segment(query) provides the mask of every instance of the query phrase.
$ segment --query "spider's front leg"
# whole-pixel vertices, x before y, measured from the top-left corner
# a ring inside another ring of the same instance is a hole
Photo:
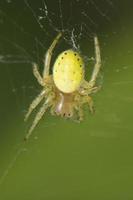
[[[45,79],[48,75],[49,77],[49,72],[51,59],[53,51],[60,38],[62,35],[61,31],[56,37],[51,45],[46,53],[44,61],[44,66],[43,75],[43,79]]]
[[[39,71],[38,68],[37,64],[35,63],[33,63],[33,73],[36,78],[38,82],[41,86],[44,86],[44,82],[42,76],[41,76]]]
[[[89,88],[93,88],[95,85],[97,77],[101,67],[101,59],[100,48],[98,38],[97,36],[94,36],[94,40],[95,52],[95,59],[96,61],[93,72],[91,76],[91,78],[88,85]]]
[[[96,62],[92,73],[91,78],[89,82],[85,80],[83,80],[83,81],[80,88],[79,89],[80,94],[84,95],[88,95],[92,93],[96,93],[99,89],[100,91],[101,86],[95,86],[97,77],[100,70],[101,65],[101,61],[100,48],[97,36],[95,36],[94,39],[95,52]]]
[[[56,37],[51,45],[48,50],[46,54],[44,62],[44,66],[43,77],[41,76],[39,71],[38,68],[37,64],[35,63],[33,63],[33,73],[37,80],[40,85],[43,86],[45,85],[44,79],[47,78],[49,78],[49,72],[50,64],[52,53],[61,36],[62,34],[63,33],[59,33]]]

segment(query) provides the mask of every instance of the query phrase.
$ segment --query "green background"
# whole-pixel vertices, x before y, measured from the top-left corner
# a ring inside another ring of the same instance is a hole
[[[37,83],[32,74],[32,68],[30,63],[23,63],[23,58],[20,63],[13,63],[13,59],[8,63],[8,58],[6,58],[4,63],[0,62],[0,178],[0,200],[31,200],[63,200],[67,199],[78,200],[86,199],[97,200],[128,200],[133,199],[133,113],[133,28],[132,1],[122,1],[109,1],[110,5],[105,1],[95,1],[96,5],[106,11],[106,5],[112,10],[110,14],[111,22],[105,17],[98,16],[97,9],[92,10],[88,10],[91,14],[98,25],[97,33],[100,41],[102,56],[102,74],[103,72],[102,89],[93,97],[95,104],[96,112],[93,116],[89,113],[87,108],[85,108],[85,120],[81,123],[77,123],[57,117],[53,117],[47,112],[26,144],[21,144],[26,133],[34,118],[34,113],[26,125],[23,121],[25,111],[32,100],[39,92],[40,88]],[[0,50],[1,55],[9,54],[16,55],[18,52],[18,45],[23,46],[19,55],[24,55],[24,50],[30,52],[32,56],[31,61],[35,54],[35,60],[39,63],[41,58],[56,34],[52,28],[48,27],[49,38],[39,27],[29,10],[22,1],[18,3],[17,1],[11,2],[1,1],[0,6],[0,14],[1,18],[0,29],[0,39],[1,43]],[[93,56],[93,41],[85,38],[80,43],[84,54]],[[39,49],[39,45],[33,45],[32,34],[38,37],[41,42],[45,41],[45,48]],[[74,13],[78,22],[82,20],[78,12],[78,1],[75,1]],[[59,1],[49,1],[49,10],[58,9],[58,5]],[[57,52],[61,51],[65,46],[62,41],[57,49]],[[34,9],[40,5],[34,1],[30,1]],[[65,14],[65,4],[62,9]],[[86,19],[85,24],[90,25]],[[34,54],[33,47],[37,49]],[[66,3],[62,0],[62,6]],[[61,19],[57,18],[57,24]],[[19,28],[23,26],[24,31]],[[81,5],[84,7],[84,0]],[[17,61],[17,57],[13,58]],[[113,2],[113,8],[111,3]]]

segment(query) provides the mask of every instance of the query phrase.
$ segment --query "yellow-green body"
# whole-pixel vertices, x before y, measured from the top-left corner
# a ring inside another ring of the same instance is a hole
[[[84,77],[84,63],[80,55],[76,52],[72,50],[68,50],[61,53],[56,60],[53,67],[53,76],[54,82],[57,88],[64,93],[71,93],[75,91],[79,88]]]

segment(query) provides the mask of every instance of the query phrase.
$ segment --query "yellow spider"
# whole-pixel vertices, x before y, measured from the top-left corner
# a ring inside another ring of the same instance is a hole
[[[32,112],[45,97],[45,100],[38,113],[37,113],[32,125],[27,134],[24,140],[27,140],[38,123],[48,108],[51,107],[51,115],[60,115],[61,117],[72,118],[74,114],[78,113],[79,121],[83,120],[83,116],[82,105],[87,103],[91,112],[93,113],[93,103],[92,99],[89,95],[92,93],[97,91],[99,87],[95,86],[97,76],[99,72],[101,66],[101,62],[100,49],[97,36],[94,36],[95,53],[96,61],[91,77],[89,82],[84,79],[84,63],[81,57],[78,52],[71,50],[67,50],[61,53],[56,60],[53,67],[53,74],[49,74],[50,63],[52,54],[55,47],[62,35],[60,32],[56,37],[51,45],[48,50],[45,57],[43,75],[41,76],[38,70],[37,64],[33,63],[33,73],[36,78],[38,82],[43,88],[39,95],[35,98],[29,107],[29,109],[25,117],[26,121]]]

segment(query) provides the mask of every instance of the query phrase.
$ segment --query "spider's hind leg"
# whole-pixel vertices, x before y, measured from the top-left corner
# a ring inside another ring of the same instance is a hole
[[[37,126],[38,123],[41,119],[46,111],[53,103],[53,96],[49,96],[45,102],[41,107],[39,111],[36,115],[32,125],[24,139],[25,140],[27,140],[36,126]]]
[[[43,90],[32,102],[29,107],[28,112],[26,113],[24,121],[26,121],[32,112],[38,105],[42,100],[44,98],[45,94],[45,90]]]
[[[81,107],[78,107],[77,111],[78,109],[79,122],[83,121],[83,115],[84,117],[83,112],[83,111]]]
[[[90,109],[91,114],[94,114],[95,110],[94,108],[94,104],[92,98],[93,97],[87,96],[87,102],[89,106],[89,111]]]

